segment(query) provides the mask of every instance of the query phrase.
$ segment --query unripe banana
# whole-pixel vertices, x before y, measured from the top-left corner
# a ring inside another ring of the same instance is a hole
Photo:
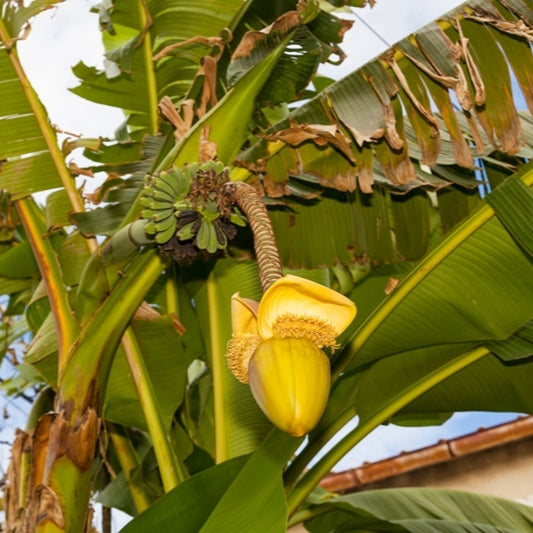
[[[168,215],[165,219],[159,221],[155,221],[156,233],[165,232],[171,227],[176,228],[177,224],[176,218],[175,218],[172,213],[169,217]]]
[[[222,226],[215,227],[213,223],[220,215],[220,209],[216,200],[218,187],[228,179],[226,168],[220,161],[209,161],[203,164],[191,163],[181,169],[173,167],[167,171],[160,171],[153,175],[148,175],[140,200],[142,208],[141,217],[148,221],[146,225],[146,233],[153,236],[157,243],[164,244],[176,234],[178,240],[187,240],[195,238],[194,244],[200,249],[212,253],[227,246],[228,239]],[[181,246],[178,241],[174,246]]]
[[[166,174],[166,178],[159,177],[155,184],[155,188],[161,191],[166,193],[175,201],[179,194],[177,190],[172,182],[173,178],[172,174]]]
[[[194,225],[196,221],[192,221],[183,226],[177,233],[178,239],[185,241],[193,238],[195,234],[192,230]]]
[[[210,232],[211,224],[206,220],[202,220],[202,222],[196,236],[196,244],[198,248],[203,249],[209,251],[210,236]]]
[[[167,218],[170,216],[174,216],[174,212],[172,208],[168,208],[168,205],[166,208],[154,210],[146,209],[141,212],[142,218],[156,222],[158,222]]]
[[[175,235],[176,231],[176,222],[175,217],[172,217],[173,221],[173,224],[170,224],[167,229],[158,231],[155,236],[155,239],[158,244],[163,244],[167,242]]]
[[[162,202],[169,203],[172,205],[176,199],[175,197],[169,194],[165,191],[160,190],[156,188],[152,189],[151,197],[155,200],[161,201]]]

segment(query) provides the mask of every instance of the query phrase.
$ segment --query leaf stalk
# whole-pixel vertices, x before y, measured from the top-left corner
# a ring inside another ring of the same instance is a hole
[[[330,450],[312,467],[306,472],[288,495],[287,501],[289,516],[293,514],[303,502],[307,496],[320,481],[335,465],[339,460],[374,429],[385,422],[417,398],[446,379],[489,354],[490,350],[481,346],[463,354],[449,361],[443,366],[403,390],[373,415],[363,421]]]

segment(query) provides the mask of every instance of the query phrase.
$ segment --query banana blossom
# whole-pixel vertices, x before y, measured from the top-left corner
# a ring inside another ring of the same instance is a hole
[[[351,323],[356,313],[356,305],[344,296],[329,288],[309,280],[288,274],[274,282],[265,292],[260,302],[240,297],[238,293],[232,296],[232,317],[233,335],[228,344],[227,353],[229,367],[237,379],[250,385],[253,396],[264,413],[277,427],[294,436],[303,436],[314,427],[322,415],[329,397],[330,383],[330,362],[322,347],[336,348],[336,339]]]

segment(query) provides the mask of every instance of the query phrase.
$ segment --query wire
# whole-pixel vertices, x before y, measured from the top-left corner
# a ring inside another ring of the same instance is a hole
[[[382,35],[369,24],[359,15],[354,11],[355,18],[359,21],[368,29],[381,41],[389,48],[392,46]]]

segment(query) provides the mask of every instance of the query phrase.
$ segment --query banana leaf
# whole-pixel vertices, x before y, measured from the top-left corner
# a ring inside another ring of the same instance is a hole
[[[39,2],[33,2],[26,7],[4,2],[0,22],[0,78],[2,85],[2,100],[0,104],[0,158],[3,162],[0,177],[0,187],[10,193],[13,199],[23,197],[32,193],[62,186],[71,178],[57,144],[55,131],[49,121],[45,111],[24,72],[13,44],[29,27],[29,19],[45,9],[52,7],[57,1],[50,0]]]
[[[520,89],[530,102],[531,82],[526,73],[532,56],[527,38],[519,32],[522,24],[531,27],[527,6],[522,4],[509,7],[495,0],[484,0],[474,3],[467,2],[394,45],[386,54],[328,87],[308,102],[294,110],[289,117],[293,129],[309,123],[335,126],[338,132],[346,132],[351,141],[349,150],[338,151],[329,166],[314,172],[323,186],[336,187],[337,167],[335,160],[349,161],[352,167],[350,188],[360,187],[368,193],[372,180],[362,176],[369,163],[360,156],[359,147],[374,147],[374,157],[387,185],[396,188],[419,186],[422,182],[413,165],[409,163],[409,156],[430,163],[454,160],[460,165],[472,168],[475,156],[491,149],[513,154],[517,154],[527,140],[512,95],[510,65],[520,72]],[[295,150],[299,156],[299,173],[322,147],[317,144],[314,151],[305,151],[306,146],[314,143],[303,138],[292,146],[287,145],[283,150]],[[451,111],[455,101],[459,101],[464,120],[459,123]],[[275,131],[281,131],[289,126],[285,120],[273,126]],[[436,101],[443,120],[434,114],[431,103]],[[398,114],[398,98],[406,112],[405,118]],[[477,153],[469,153],[469,139],[474,141]],[[454,46],[461,47],[464,52],[461,58],[454,52]],[[513,46],[501,46],[500,41],[507,45],[510,40]],[[520,66],[520,57],[525,60]]]
[[[335,498],[313,508],[318,516],[305,522],[305,526],[311,533],[351,531],[365,531],[427,533],[438,531],[445,531],[449,533],[465,533],[475,531],[481,533],[519,533],[530,530],[533,525],[533,513],[530,507],[522,504],[485,495],[450,490],[409,488],[407,489],[387,489],[376,491],[368,491]]]
[[[286,532],[286,510],[284,493],[281,478],[281,467],[288,459],[300,441],[274,430],[263,442],[253,454],[232,459],[197,474],[163,497],[149,509],[140,515],[122,529],[122,533],[139,533],[155,527],[161,529],[174,528],[177,522],[181,531],[194,533],[198,531],[207,532],[230,533],[240,529],[252,533],[257,532],[282,533]]]
[[[343,425],[357,415],[358,425],[329,450],[303,477],[290,496],[291,513],[302,500],[302,491],[314,484],[334,466],[338,460],[378,425],[388,422],[400,413],[404,422],[413,414],[413,420],[464,410],[497,411],[533,413],[533,406],[529,384],[533,376],[529,327],[533,309],[532,257],[513,236],[531,233],[529,225],[516,227],[516,220],[532,209],[533,203],[525,194],[524,207],[517,210],[518,215],[508,220],[507,200],[523,187],[530,189],[533,182],[533,166],[529,163],[523,171],[509,179],[509,183],[499,191],[496,212],[485,199],[475,212],[411,270],[389,294],[365,316],[356,328],[353,339],[333,364],[333,371],[338,378],[332,390],[324,418],[312,434],[309,442],[290,468],[290,480]],[[509,221],[510,233],[499,217]],[[357,303],[357,286],[351,295]]]
[[[226,345],[231,336],[231,313],[230,304],[232,295],[238,291],[243,297],[260,300],[261,290],[257,267],[255,262],[226,259],[218,261],[214,269],[200,283],[193,278],[188,283],[190,297],[194,300],[203,339],[206,343],[209,358],[207,362],[213,375],[215,411],[215,426],[217,450],[217,460],[234,457],[254,450],[272,426],[259,409],[251,394],[249,387],[241,383],[231,374],[226,361]]]

